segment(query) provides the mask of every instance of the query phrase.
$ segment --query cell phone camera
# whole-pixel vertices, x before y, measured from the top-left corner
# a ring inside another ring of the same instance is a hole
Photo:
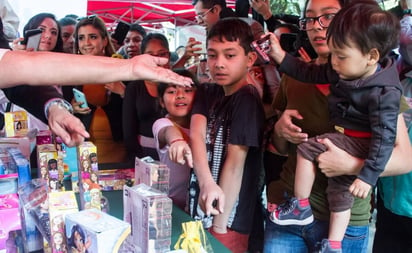
[[[269,35],[266,36],[258,40],[253,41],[251,44],[252,49],[256,51],[260,59],[266,64],[270,62],[270,58],[268,55],[268,53],[270,49],[270,39]]]

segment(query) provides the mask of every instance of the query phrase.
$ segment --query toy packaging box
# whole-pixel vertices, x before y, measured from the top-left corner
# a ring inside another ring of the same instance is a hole
[[[0,148],[8,148],[13,147],[18,148],[25,157],[29,160],[30,160],[30,155],[36,145],[35,140],[37,132],[37,129],[31,129],[25,136],[7,137],[1,137],[0,140]]]
[[[101,209],[100,202],[101,204],[101,188],[99,184],[99,173],[98,168],[97,149],[95,145],[91,142],[84,142],[77,147],[78,159],[78,187],[73,187],[73,189],[79,189],[80,196],[81,210],[90,208]],[[74,186],[77,184],[74,180],[72,175],[72,185]]]
[[[8,137],[20,136],[24,136],[27,134],[28,130],[28,116],[26,111],[17,111],[13,112],[8,112],[4,113],[5,131],[5,136]]]
[[[1,230],[0,237],[0,250],[6,249],[6,242],[9,236],[9,232],[21,229],[21,225],[19,213],[19,202],[17,194],[13,193],[15,194],[10,194],[0,195],[0,232]]]
[[[94,209],[89,209],[74,213],[65,215],[65,230],[69,252],[81,252],[116,253],[118,252],[121,245],[130,233],[130,224],[98,210]]]
[[[132,187],[125,186],[123,192],[124,214],[124,220],[131,224],[132,229],[131,236],[127,237],[128,244],[133,245],[133,249],[131,252],[137,253],[140,252],[166,252],[170,251],[172,226],[172,201],[166,194],[144,184],[140,184]]]
[[[158,161],[156,161],[150,157],[145,157],[141,159],[136,157],[135,162],[135,184],[137,185],[143,183],[156,189],[162,192],[167,193],[169,192],[169,184],[170,172],[168,167],[164,164]]]
[[[38,177],[48,181],[49,191],[63,191],[64,189],[63,185],[64,175],[64,169],[58,166],[58,153],[54,144],[45,144],[41,145],[37,145],[38,169]]]
[[[68,252],[64,227],[64,217],[69,214],[78,212],[78,208],[77,201],[75,195],[73,191],[66,191],[64,192],[50,192],[48,198],[49,205],[50,229],[50,240],[49,244],[51,247],[53,253],[64,252]]]

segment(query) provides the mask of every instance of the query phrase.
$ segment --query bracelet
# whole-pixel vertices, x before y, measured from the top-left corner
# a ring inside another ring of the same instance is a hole
[[[173,144],[180,141],[185,141],[186,143],[186,140],[182,138],[177,138],[179,139],[173,139],[175,140],[171,141],[169,145],[171,146]]]
[[[46,103],[44,111],[45,113],[46,119],[48,119],[49,114],[49,110],[51,106],[56,105],[58,105],[58,107],[65,109],[71,113],[73,114],[73,108],[71,104],[65,100],[60,98],[55,98],[50,100]]]

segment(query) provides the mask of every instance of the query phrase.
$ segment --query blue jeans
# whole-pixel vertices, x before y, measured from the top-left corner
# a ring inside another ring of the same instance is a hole
[[[267,219],[266,223],[264,243],[264,253],[275,253],[279,252],[286,253],[306,253],[316,251],[316,244],[326,237],[327,239],[329,223],[324,221],[320,221],[315,219],[313,223],[305,226],[297,226],[293,225],[287,226],[282,226],[275,224],[268,219]],[[343,253],[358,253],[367,252],[369,232],[369,226],[348,226],[342,245]]]

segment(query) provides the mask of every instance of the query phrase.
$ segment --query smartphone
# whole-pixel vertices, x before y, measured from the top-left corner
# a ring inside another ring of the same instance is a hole
[[[87,100],[85,94],[79,90],[75,88],[72,89],[74,97],[74,98],[76,102],[82,102],[82,105],[81,103],[80,108],[87,108],[88,106]]]
[[[116,39],[119,45],[122,45],[125,38],[128,32],[130,27],[127,23],[120,21],[117,25],[113,34],[112,33],[112,38]]]
[[[42,30],[40,29],[34,29],[30,30],[27,30],[24,35],[24,39],[21,43],[26,45],[26,50],[33,51],[37,51],[39,46],[40,40],[41,40]]]
[[[270,49],[270,35],[268,35],[258,40],[253,41],[251,44],[252,49],[254,49],[257,53],[260,59],[266,64],[270,62],[270,59],[267,53]]]

